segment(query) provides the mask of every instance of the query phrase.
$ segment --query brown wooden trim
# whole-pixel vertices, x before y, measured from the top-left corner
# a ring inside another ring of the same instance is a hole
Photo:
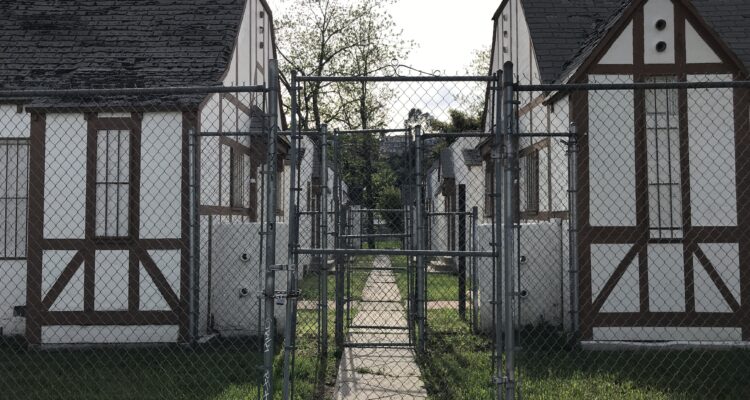
[[[736,169],[737,185],[738,227],[735,238],[739,241],[740,287],[740,300],[741,308],[739,313],[743,330],[743,340],[750,341],[750,234],[747,229],[750,225],[750,89],[734,89],[735,145]],[[736,74],[734,79],[741,80],[750,78],[749,74]]]
[[[40,321],[42,325],[53,326],[68,326],[72,325],[81,326],[113,325],[132,326],[155,325],[177,325],[180,321],[179,317],[174,311],[141,311],[137,312],[123,311],[96,311],[92,312],[70,311],[54,311],[40,314]]]
[[[528,104],[527,104],[522,107],[518,112],[518,118],[521,118],[535,110],[537,107],[545,105],[546,94],[542,94],[532,99]]]
[[[252,210],[243,208],[237,208],[218,206],[205,205],[201,205],[199,213],[202,215],[231,216],[252,217]]]
[[[740,308],[739,303],[725,283],[714,266],[699,246],[696,246],[695,251],[695,255],[700,263],[720,292],[722,296],[732,310],[732,312],[738,312]]]
[[[524,157],[536,152],[550,148],[551,141],[550,137],[545,139],[541,140],[530,145],[519,151],[519,156]]]
[[[580,238],[591,242],[589,244],[632,244],[643,238],[642,237],[642,230],[637,227],[588,227],[585,231],[585,235]]]
[[[161,270],[156,264],[153,259],[147,251],[136,251],[136,256],[144,268],[167,303],[172,311],[179,311],[179,299]]]
[[[137,240],[130,238],[124,238],[120,239],[96,239],[92,240],[86,239],[45,239],[40,241],[42,248],[46,250],[77,250],[84,251],[90,248],[94,248],[98,250],[132,250],[136,249],[155,250],[179,250],[183,248],[185,244],[183,239],[173,238],[141,239]]]
[[[590,229],[590,194],[589,171],[589,121],[588,116],[589,110],[588,93],[579,91],[570,94],[569,111],[572,120],[576,125],[578,132],[579,156],[577,168],[577,174],[579,182],[577,201],[578,217],[577,225],[580,233],[580,239],[577,244],[579,255],[579,289],[578,299],[580,312],[579,316],[582,338],[591,338],[593,334],[593,313],[591,277],[591,247],[585,238],[591,238]],[[586,83],[586,79],[582,78],[578,83]]]
[[[222,97],[241,111],[247,115],[253,117],[259,115],[259,112],[263,112],[260,109],[254,110],[252,105],[248,105],[243,103],[238,97],[231,93],[222,93]]]
[[[676,68],[674,64],[649,64],[639,68],[634,65],[614,65],[596,65],[591,67],[586,73],[590,74],[621,75],[634,75],[640,73],[652,75],[674,75],[679,71],[683,71],[688,74],[729,74],[734,72],[735,70],[725,64],[709,63],[697,63],[695,64],[686,64]]]
[[[129,256],[128,279],[128,310],[131,312],[135,312],[139,310],[140,306],[140,267],[138,258],[135,251],[130,251],[128,255]]]
[[[28,253],[28,269],[26,287],[26,299],[27,311],[25,334],[27,341],[31,344],[41,344],[41,338],[42,286],[43,271],[42,248],[43,229],[45,165],[45,157],[46,115],[32,110],[30,118],[29,184]]]
[[[569,211],[555,211],[551,212],[521,212],[522,220],[529,221],[547,222],[554,219],[560,219],[565,220],[569,219]]]
[[[593,317],[593,324],[597,327],[705,327],[739,327],[740,321],[736,313],[706,313],[684,312],[643,312],[641,313],[600,313]]]
[[[197,295],[198,291],[191,293],[190,286],[190,267],[189,263],[190,257],[190,176],[190,155],[189,136],[191,132],[197,132],[199,128],[198,119],[199,111],[195,110],[191,112],[183,112],[182,117],[182,177],[181,181],[182,191],[181,195],[182,209],[181,220],[182,218],[181,230],[183,245],[181,252],[180,272],[179,295],[179,307],[175,308],[170,305],[177,313],[179,322],[179,332],[180,342],[188,342],[190,337],[189,314],[189,305],[191,300],[191,296]],[[200,263],[196,263],[196,268],[199,268]],[[199,271],[196,271],[196,276],[200,276]],[[200,193],[199,195],[198,204],[200,204]]]
[[[625,256],[619,263],[617,267],[600,291],[593,303],[593,312],[598,313],[604,304],[624,275],[627,270],[636,258],[641,253],[642,247],[646,245],[643,243],[637,243],[631,247],[631,248]]]
[[[42,303],[44,310],[49,310],[51,307],[59,297],[62,292],[83,264],[84,260],[84,254],[79,250],[73,257],[62,272],[53,285],[49,290],[43,300]]]

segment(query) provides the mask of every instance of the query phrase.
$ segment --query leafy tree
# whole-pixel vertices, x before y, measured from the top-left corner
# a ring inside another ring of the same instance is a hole
[[[277,18],[277,31],[282,75],[289,76],[293,70],[305,75],[322,76],[374,76],[392,66],[392,60],[405,59],[414,43],[403,39],[402,31],[397,27],[386,7],[397,0],[292,0],[294,4],[287,13]],[[378,128],[386,125],[386,105],[393,94],[385,87],[370,87],[365,83],[308,82],[299,94],[298,122],[301,129],[319,129],[322,123],[348,130]],[[345,138],[342,151],[342,174],[349,187],[351,197],[367,208],[375,208],[378,190],[371,176],[378,172],[375,165],[378,152],[377,137],[369,135]],[[369,212],[366,216],[366,229],[368,233],[374,233],[373,214]],[[291,89],[288,79],[282,79],[287,89]]]
[[[288,5],[287,12],[277,18],[276,31],[278,39],[282,79],[287,89],[291,89],[288,78],[292,71],[314,76],[373,76],[392,66],[392,60],[406,58],[414,44],[405,39],[386,9],[397,0],[284,0]],[[302,129],[319,129],[322,123],[329,123],[345,129],[376,127],[384,123],[384,100],[390,94],[383,90],[374,90],[361,83],[308,82],[299,96],[299,119]]]

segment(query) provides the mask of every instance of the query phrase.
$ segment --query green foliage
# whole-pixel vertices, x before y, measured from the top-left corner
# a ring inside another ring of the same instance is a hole
[[[403,206],[401,191],[393,186],[387,186],[377,193],[377,204],[379,209],[401,209]],[[391,230],[398,232],[402,231],[404,222],[403,217],[403,213],[399,212],[383,212],[382,215]]]
[[[281,60],[281,71],[286,88],[290,88],[289,76],[293,70],[309,76],[339,75],[350,76],[372,76],[390,67],[393,59],[406,59],[414,43],[404,39],[402,30],[398,28],[387,9],[395,0],[285,0],[287,12],[277,17],[275,27]],[[376,90],[357,83],[308,83],[300,95],[299,122],[303,129],[319,128],[322,123],[328,123],[333,127],[353,129],[382,126],[385,122],[384,104],[391,94],[386,90]]]

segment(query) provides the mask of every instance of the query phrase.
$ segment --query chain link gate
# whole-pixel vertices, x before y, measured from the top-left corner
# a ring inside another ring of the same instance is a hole
[[[497,176],[485,167],[494,154],[480,154],[481,141],[495,143],[497,112],[475,117],[468,109],[469,97],[475,105],[494,95],[500,86],[496,77],[301,77],[293,74],[291,88],[291,132],[291,159],[299,164],[300,174],[311,176],[310,184],[303,185],[304,180],[290,181],[289,190],[294,223],[290,228],[290,257],[298,272],[299,300],[288,305],[287,320],[292,321],[285,334],[284,398],[370,398],[377,396],[408,399],[435,396],[452,399],[445,368],[456,360],[444,342],[459,342],[467,334],[474,339],[461,352],[480,352],[481,366],[471,373],[474,385],[466,395],[476,399],[494,397],[499,379],[493,378],[502,352],[492,334],[499,310],[494,299],[495,271],[495,203],[499,201],[490,180]],[[315,114],[336,93],[355,93],[356,105],[370,104],[367,112],[351,112],[360,119],[355,123],[336,121],[327,124]],[[301,348],[301,336],[316,342],[316,352],[307,352]],[[463,115],[476,121],[470,126],[461,125]]]

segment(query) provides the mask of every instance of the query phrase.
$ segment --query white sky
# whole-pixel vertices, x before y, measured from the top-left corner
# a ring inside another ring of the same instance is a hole
[[[399,0],[396,4],[389,6],[392,15],[396,23],[404,32],[404,38],[413,40],[417,43],[408,60],[400,60],[402,64],[431,72],[437,70],[443,75],[463,74],[471,61],[473,50],[490,47],[492,32],[492,16],[502,0]],[[280,8],[293,6],[295,1],[268,0],[276,15],[284,11]]]

